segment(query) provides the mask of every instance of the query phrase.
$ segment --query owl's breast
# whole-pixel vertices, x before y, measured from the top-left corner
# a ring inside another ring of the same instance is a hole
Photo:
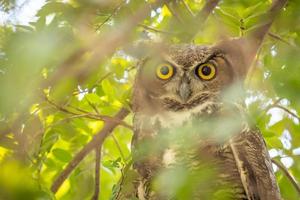
[[[215,191],[222,190],[226,189],[226,195],[229,199],[242,200],[248,199],[247,198],[240,176],[239,171],[234,158],[230,145],[226,143],[222,144],[216,144],[209,141],[202,140],[197,142],[202,144],[197,147],[186,148],[181,146],[174,145],[165,150],[163,154],[161,159],[163,168],[165,168],[161,170],[171,170],[175,169],[179,166],[184,169],[188,171],[188,174],[193,174],[196,178],[199,174],[201,175],[199,180],[196,180],[195,184],[202,181],[206,182],[206,184],[211,185],[211,191]],[[211,178],[208,180],[206,180],[203,171],[212,172]],[[197,192],[198,189],[201,190],[202,188],[197,188],[195,194],[195,200],[198,195],[203,196],[203,190],[201,194]],[[204,176],[202,179],[201,181],[201,176]]]
[[[230,145],[225,141],[221,142],[202,134],[204,127],[202,127],[202,120],[208,117],[218,109],[217,105],[207,102],[197,106],[192,109],[179,111],[178,112],[164,111],[151,116],[137,113],[135,117],[135,134],[133,143],[147,145],[139,145],[148,149],[144,150],[145,154],[138,157],[142,159],[136,161],[136,167],[145,179],[150,179],[158,174],[162,171],[175,169],[179,166],[192,173],[202,172],[204,168],[208,167],[214,171],[216,176],[210,180],[212,185],[217,185],[217,187],[230,187],[228,195],[233,197],[229,199],[246,199],[245,192],[240,177],[238,169]],[[208,132],[214,132],[214,127],[209,127]]]

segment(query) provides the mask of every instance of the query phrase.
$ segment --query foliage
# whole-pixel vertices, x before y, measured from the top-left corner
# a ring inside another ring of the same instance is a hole
[[[201,0],[167,1],[144,1],[136,0],[90,1],[76,0],[62,1],[48,0],[36,14],[37,20],[26,24],[6,24],[0,26],[0,195],[0,199],[12,200],[27,199],[47,199],[78,200],[91,199],[94,192],[95,172],[95,154],[89,153],[72,172],[54,196],[50,189],[52,184],[66,166],[102,129],[122,107],[131,109],[130,97],[138,60],[134,58],[138,52],[132,52],[133,45],[143,40],[149,41],[161,38],[168,43],[179,43],[185,40],[197,24],[189,23],[193,15],[201,10],[205,2]],[[300,182],[300,128],[299,124],[300,102],[299,56],[300,36],[300,1],[291,0],[276,20],[262,46],[246,82],[247,94],[247,109],[264,135],[272,157],[280,161],[295,178]],[[236,37],[246,34],[258,25],[270,4],[270,0],[222,0],[192,41],[197,44],[213,44],[221,37],[228,36]],[[101,155],[100,199],[109,199],[113,188],[117,183],[124,167],[131,160],[130,149],[132,115],[131,113],[104,141]],[[298,199],[299,195],[282,171],[275,167],[279,185],[284,199]],[[2,0],[0,7],[7,11],[13,8],[14,2]],[[139,14],[140,9],[146,10]]]
[[[8,11],[12,9],[14,4],[15,4],[15,1],[13,0],[0,0],[0,6],[1,10],[8,12]]]

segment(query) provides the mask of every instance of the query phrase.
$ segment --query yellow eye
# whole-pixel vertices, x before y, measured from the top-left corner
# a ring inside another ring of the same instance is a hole
[[[174,69],[170,64],[166,63],[162,64],[160,64],[156,69],[156,73],[157,77],[163,80],[166,80],[172,77],[174,73]]]
[[[209,63],[204,63],[206,64],[202,64],[197,67],[196,68],[195,72],[197,76],[203,80],[210,80],[214,78],[216,74],[216,69],[214,65]]]

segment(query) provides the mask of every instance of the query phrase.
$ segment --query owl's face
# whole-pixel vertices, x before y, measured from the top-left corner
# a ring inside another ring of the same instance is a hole
[[[139,70],[137,77],[138,92],[136,93],[137,97],[135,98],[142,98],[144,102],[148,104],[149,107],[177,111],[190,109],[202,103],[210,101],[216,101],[225,87],[232,83],[234,76],[234,71],[226,57],[217,49],[204,46],[181,45],[179,46],[171,46],[163,55],[153,58],[148,58]]]

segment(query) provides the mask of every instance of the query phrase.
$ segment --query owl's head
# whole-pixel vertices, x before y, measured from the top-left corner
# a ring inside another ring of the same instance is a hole
[[[147,109],[151,112],[160,109],[177,111],[190,109],[202,104],[220,100],[220,96],[224,90],[234,82],[244,76],[245,72],[241,71],[239,65],[246,65],[241,58],[236,58],[239,56],[234,56],[234,61],[232,54],[239,54],[239,47],[229,48],[227,43],[223,49],[224,44],[221,43],[215,46],[179,45],[169,47],[161,53],[148,57],[138,71],[136,80],[134,96],[134,101],[138,108],[136,109]]]

